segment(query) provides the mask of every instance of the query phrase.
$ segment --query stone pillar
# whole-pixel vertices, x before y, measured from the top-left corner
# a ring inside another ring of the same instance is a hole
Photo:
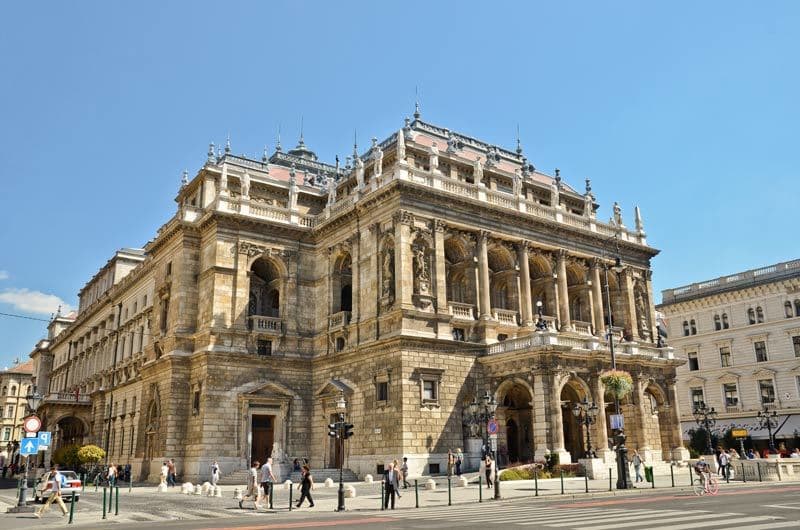
[[[550,391],[550,412],[548,420],[550,429],[551,448],[551,452],[565,453],[564,444],[564,439],[562,417],[561,400],[560,396],[561,392],[557,381],[557,377],[554,373],[548,376]]]
[[[395,298],[400,302],[400,307],[409,308],[413,308],[412,293],[413,295],[413,270],[411,258],[411,228],[414,223],[413,215],[409,212],[401,210],[396,214],[395,225]]]
[[[479,311],[481,320],[488,320],[492,318],[491,313],[490,280],[488,262],[488,247],[489,231],[481,231],[478,237],[478,258],[479,280]]]
[[[436,306],[438,313],[447,313],[448,308],[447,299],[447,288],[446,265],[444,235],[446,226],[441,220],[434,220],[434,230],[435,262],[434,267],[435,273],[435,286]]]
[[[548,436],[549,426],[547,394],[545,386],[545,377],[540,373],[534,371],[533,380],[533,400],[532,405],[534,454],[536,460],[543,460],[550,447],[548,443]]]
[[[622,298],[623,312],[625,320],[625,337],[634,337],[638,336],[636,321],[635,299],[634,294],[632,272],[630,268],[626,268],[620,275],[622,291]]]
[[[567,331],[571,330],[571,321],[569,313],[569,300],[567,280],[566,265],[567,252],[562,249],[557,252],[557,285],[559,304],[560,331]]]
[[[663,414],[668,415],[668,420],[660,427],[663,429],[668,427],[670,434],[669,438],[670,448],[662,448],[664,458],[668,454],[667,450],[671,450],[673,459],[681,461],[689,459],[688,450],[683,447],[682,432],[680,417],[679,398],[676,378],[671,378],[666,381],[670,405],[668,410],[663,411]]]
[[[658,333],[656,317],[656,313],[653,294],[652,277],[652,270],[649,269],[642,272],[645,282],[648,304],[647,309],[649,313],[647,316],[651,334],[651,343],[658,343]]]
[[[250,258],[258,254],[262,249],[248,243],[240,243],[238,246],[238,251],[236,255],[235,270],[235,286],[232,295],[232,308],[233,314],[231,319],[234,329],[241,330],[247,330],[247,322],[249,298],[249,269],[248,264]],[[214,303],[210,309],[213,311],[217,309]]]
[[[604,334],[605,327],[604,314],[602,287],[600,271],[601,265],[600,260],[594,259],[590,261],[590,275],[592,283],[592,299],[595,335],[601,338]]]
[[[351,322],[357,324],[360,319],[360,303],[361,299],[360,278],[360,262],[361,256],[360,233],[356,233],[350,240],[352,242],[351,247],[351,265],[352,269],[351,284],[351,293],[352,297],[351,302],[352,307],[351,312]]]
[[[645,431],[646,425],[646,408],[644,386],[643,374],[637,373],[633,375],[634,383],[632,392],[632,396],[636,401],[634,411],[637,417],[636,422],[638,429],[631,441],[635,441],[640,452],[649,451],[651,447]]]
[[[520,298],[520,308],[522,325],[530,328],[533,324],[531,288],[529,264],[529,250],[528,243],[524,241],[517,244],[517,250],[519,266],[519,274],[521,289]]]
[[[609,435],[607,429],[605,394],[605,388],[601,381],[599,376],[594,376],[591,382],[593,395],[593,399],[598,408],[598,412],[594,426],[593,437],[596,441],[594,444],[595,450],[599,458],[607,459],[607,455],[611,452],[608,441]]]

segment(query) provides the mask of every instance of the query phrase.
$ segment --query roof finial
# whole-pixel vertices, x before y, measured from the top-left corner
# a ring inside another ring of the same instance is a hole
[[[591,184],[591,180],[588,178],[586,178],[585,181],[585,194],[590,194],[592,190]]]
[[[298,146],[303,146],[304,144],[304,120],[302,115],[301,114],[300,134]]]
[[[276,148],[276,152],[280,152],[282,151],[281,142],[281,128],[280,124],[278,124],[277,131]]]
[[[354,160],[358,158],[357,137],[357,129],[354,129],[354,135],[353,154],[353,158]]]
[[[517,124],[516,145],[516,152],[518,156],[521,156],[523,152],[522,146],[521,145],[519,124]]]
[[[421,115],[420,111],[419,94],[418,88],[419,87],[415,86],[415,109],[414,116],[415,120],[419,120]]]
[[[189,182],[189,175],[188,170],[184,170],[182,174],[181,183],[181,187],[185,187]]]
[[[231,151],[231,147],[230,134],[229,132],[226,139],[225,152],[227,154],[229,154]]]

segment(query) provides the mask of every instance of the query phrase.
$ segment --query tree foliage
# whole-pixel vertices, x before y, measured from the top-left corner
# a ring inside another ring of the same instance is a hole
[[[78,456],[78,452],[80,448],[77,444],[72,444],[70,445],[63,446],[54,451],[52,457],[53,462],[66,469],[76,469],[80,463],[80,460]]]
[[[89,444],[84,446],[79,449],[77,455],[81,463],[96,463],[103,459],[106,455],[105,451],[101,448],[93,444]]]

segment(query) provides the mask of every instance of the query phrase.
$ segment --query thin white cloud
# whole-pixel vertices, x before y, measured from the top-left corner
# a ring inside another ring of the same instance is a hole
[[[56,313],[60,305],[62,314],[71,310],[71,307],[58,297],[54,295],[31,290],[24,288],[19,289],[11,288],[0,292],[0,303],[5,303],[11,305],[15,310],[26,313],[47,314]]]
[[[0,270],[0,280],[5,280],[9,279],[10,276],[8,272],[4,270]]]

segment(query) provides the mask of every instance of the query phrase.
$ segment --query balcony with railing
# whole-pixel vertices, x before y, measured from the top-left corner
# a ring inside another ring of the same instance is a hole
[[[538,331],[526,336],[510,339],[487,346],[486,355],[492,355],[550,345],[565,346],[574,350],[587,352],[594,351],[609,351],[608,344],[600,341],[597,337],[582,335],[572,332],[558,332],[547,330],[545,331]],[[615,352],[618,356],[618,360],[623,359],[627,356],[644,356],[653,358],[668,359],[674,358],[672,348],[667,347],[661,348],[633,342],[623,342],[617,343],[615,340]]]
[[[89,396],[75,392],[52,392],[44,396],[43,404],[58,404],[81,405],[91,405],[91,400]]]
[[[448,301],[449,313],[457,320],[475,320],[474,311],[474,307],[472,304],[468,304],[456,302]]]
[[[249,324],[249,329],[254,332],[273,334],[280,334],[282,331],[282,319],[278,317],[274,317],[257,315],[252,315],[248,318]]]
[[[573,321],[572,326],[575,332],[586,335],[592,335],[593,333],[592,328],[592,324],[588,322],[578,321]]]
[[[492,315],[496,321],[502,324],[514,326],[518,325],[518,321],[517,317],[518,315],[517,311],[513,310],[509,310],[500,308],[492,308]]]
[[[349,324],[351,312],[347,311],[341,311],[329,316],[329,329],[334,330],[342,328]]]

